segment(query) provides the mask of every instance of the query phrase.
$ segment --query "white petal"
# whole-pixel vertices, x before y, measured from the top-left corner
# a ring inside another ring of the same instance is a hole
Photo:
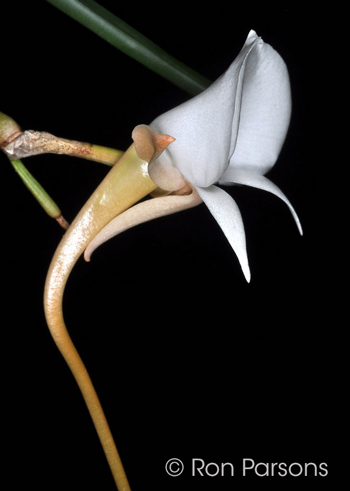
[[[172,158],[172,165],[178,168],[187,181],[197,186],[206,187],[216,182],[228,165],[230,158],[235,147],[238,129],[243,84],[245,80],[244,72],[246,63],[253,48],[260,41],[255,32],[251,31],[240,53],[225,73],[205,91],[181,105],[165,113],[152,122],[150,126],[157,132],[169,134],[176,139],[168,150]]]
[[[236,254],[241,265],[244,274],[247,281],[250,282],[250,271],[247,258],[245,232],[241,214],[237,205],[230,195],[221,189],[213,185],[206,188],[196,187],[198,193],[218,223]]]
[[[264,176],[256,174],[252,172],[241,170],[235,170],[230,167],[226,171],[218,183],[223,184],[229,184],[233,183],[250,186],[256,188],[269,192],[273,194],[278,197],[286,203],[290,210],[293,216],[298,228],[301,235],[303,234],[302,227],[299,219],[293,207],[290,202],[285,195],[277,186]]]
[[[289,77],[286,65],[279,54],[269,45],[260,40],[251,51],[246,61],[238,137],[235,150],[230,162],[230,167],[252,170],[261,174],[265,174],[275,164],[286,136],[291,116],[291,94]]]

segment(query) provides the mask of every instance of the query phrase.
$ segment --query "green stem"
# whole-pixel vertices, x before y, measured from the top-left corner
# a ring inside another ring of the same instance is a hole
[[[57,205],[38,182],[32,175],[20,160],[12,160],[11,163],[15,170],[22,180],[26,186],[37,200],[47,214],[51,217],[56,219],[64,229],[69,228],[67,223],[62,216],[61,211]]]
[[[160,75],[169,80],[192,95],[196,95],[204,90],[210,85],[210,81],[173,57],[140,33],[93,0],[46,0],[51,4],[58,8],[65,13],[123,52],[149,68]]]

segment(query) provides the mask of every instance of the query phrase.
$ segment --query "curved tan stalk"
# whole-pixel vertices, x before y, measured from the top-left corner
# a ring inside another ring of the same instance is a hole
[[[45,287],[44,303],[47,322],[54,340],[66,361],[76,380],[87,405],[101,442],[114,478],[119,491],[129,491],[130,489],[120,458],[99,400],[88,373],[70,337],[64,322],[62,304],[64,289],[70,273],[77,260],[93,237],[113,218],[153,191],[157,187],[149,177],[147,171],[147,163],[137,156],[133,144],[111,170],[96,190],[75,219],[61,241],[54,256],[49,270]]]

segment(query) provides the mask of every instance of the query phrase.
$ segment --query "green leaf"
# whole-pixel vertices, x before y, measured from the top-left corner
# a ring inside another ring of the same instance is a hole
[[[204,90],[210,85],[210,81],[173,57],[143,35],[93,0],[46,0],[51,4],[58,8],[63,12],[86,27],[105,40],[123,52],[192,95],[196,95]]]

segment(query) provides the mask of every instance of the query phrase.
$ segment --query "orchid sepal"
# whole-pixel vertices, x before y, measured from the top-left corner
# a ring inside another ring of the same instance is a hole
[[[299,218],[294,208],[286,196],[277,185],[276,185],[265,176],[249,171],[238,169],[228,168],[219,181],[219,184],[224,185],[231,185],[238,184],[253,187],[271,193],[286,203],[293,217],[299,231],[300,235],[303,235],[303,229]]]
[[[248,260],[246,246],[246,240],[244,227],[242,217],[239,209],[236,203],[231,196],[219,187],[213,185],[206,188],[200,187],[196,187],[198,193],[219,225],[234,251],[239,261],[245,278],[249,284],[251,276]]]

